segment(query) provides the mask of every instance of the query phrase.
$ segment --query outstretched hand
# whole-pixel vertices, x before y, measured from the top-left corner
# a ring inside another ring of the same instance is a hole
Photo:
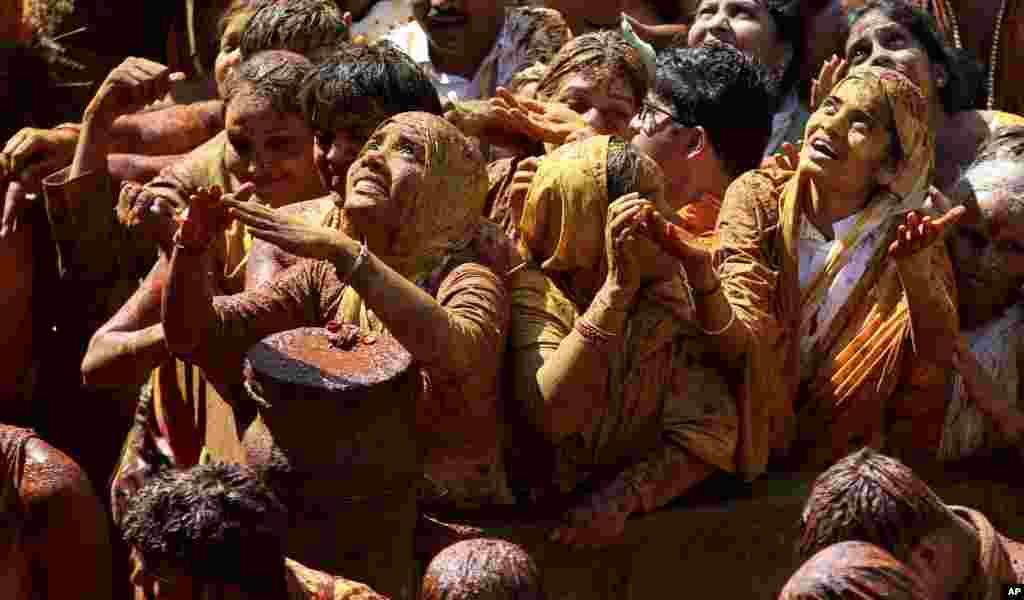
[[[236,195],[225,197],[222,202],[227,209],[229,215],[245,224],[249,233],[254,237],[275,245],[285,251],[300,257],[334,261],[344,252],[343,245],[347,238],[338,230],[321,226],[311,225],[300,219],[291,217],[255,202],[248,201],[251,190],[241,190]]]
[[[810,107],[811,111],[815,111],[830,94],[836,83],[845,77],[849,69],[849,65],[846,59],[833,55],[830,59],[825,62],[822,67],[817,78],[812,81],[810,100]]]
[[[537,141],[559,145],[563,144],[574,133],[587,126],[581,115],[564,104],[539,101],[515,95],[506,89],[499,86],[495,96],[490,101],[497,115],[502,117],[506,125],[519,133]]]
[[[908,258],[927,248],[943,237],[947,227],[954,225],[966,214],[966,209],[962,206],[958,206],[949,210],[942,216],[936,219],[929,216],[921,216],[915,210],[907,213],[905,223],[898,227],[896,239],[889,245],[889,255],[893,258],[899,260]]]
[[[144,58],[129,57],[111,71],[102,84],[86,110],[87,119],[98,118],[105,122],[111,122],[121,115],[135,112],[165,96],[175,82],[185,79],[185,75],[180,72],[172,72],[169,67]]]

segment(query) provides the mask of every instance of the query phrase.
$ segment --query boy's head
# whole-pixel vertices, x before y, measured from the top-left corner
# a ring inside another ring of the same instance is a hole
[[[286,50],[272,50],[258,53],[247,59],[230,78],[226,91],[224,119],[228,145],[225,160],[226,167],[241,181],[254,183],[258,194],[262,200],[276,206],[311,196],[316,180],[313,158],[313,134],[302,115],[297,97],[302,83],[314,67],[304,56]]]
[[[534,561],[524,549],[509,542],[493,539],[474,539],[456,543],[443,550],[428,565],[419,600],[540,600],[544,598],[538,569]]]
[[[380,43],[368,46],[348,43],[342,45],[312,71],[303,84],[299,99],[304,117],[315,134],[314,158],[324,186],[341,193],[344,188],[348,169],[371,134],[386,119],[403,112],[422,112],[443,115],[441,102],[429,77],[401,51],[389,43]]]
[[[284,585],[284,558],[281,546],[281,535],[286,525],[286,510],[251,468],[238,465],[212,464],[193,467],[185,471],[169,471],[156,476],[140,489],[132,499],[123,522],[123,538],[131,546],[136,566],[132,579],[137,586],[147,585],[156,590],[157,597],[168,597],[171,589],[179,590],[210,584],[233,587],[244,595],[247,590],[266,590],[268,586],[278,587]]]

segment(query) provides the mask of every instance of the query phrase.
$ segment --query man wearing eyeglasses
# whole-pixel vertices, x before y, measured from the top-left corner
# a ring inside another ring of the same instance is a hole
[[[721,201],[729,184],[742,173],[758,167],[771,133],[773,114],[778,102],[775,83],[768,70],[731,46],[710,45],[694,48],[671,48],[659,53],[657,63],[657,81],[631,125],[635,132],[632,143],[659,163],[666,177],[666,197],[673,208],[678,210],[686,229],[696,235],[707,235],[714,229]]]

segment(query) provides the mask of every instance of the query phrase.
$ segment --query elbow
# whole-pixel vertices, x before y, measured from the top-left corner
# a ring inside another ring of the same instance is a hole
[[[83,384],[90,387],[101,386],[110,386],[124,383],[124,381],[119,381],[111,359],[112,354],[109,350],[109,344],[105,337],[105,333],[101,330],[92,338],[87,351],[80,366],[81,375]]]

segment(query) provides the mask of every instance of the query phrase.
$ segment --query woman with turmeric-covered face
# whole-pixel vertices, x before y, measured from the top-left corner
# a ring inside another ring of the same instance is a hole
[[[954,284],[945,245],[936,243],[945,227],[963,214],[959,208],[936,220],[918,215],[928,193],[934,146],[925,99],[919,88],[895,71],[871,67],[843,79],[810,118],[796,171],[771,169],[746,173],[729,187],[719,219],[720,246],[714,257],[690,242],[675,227],[652,212],[647,231],[681,259],[692,280],[702,326],[716,335],[718,352],[744,372],[740,413],[747,416],[740,451],[748,477],[763,471],[771,453],[788,451],[798,467],[819,468],[864,445],[906,453],[937,453],[946,401],[940,391],[948,384],[957,320]]]
[[[402,113],[380,124],[348,171],[346,192],[334,196],[337,203],[322,225],[310,225],[243,199],[246,193],[225,197],[220,208],[209,194],[200,195],[182,224],[167,283],[163,325],[168,347],[178,355],[188,356],[203,368],[240,364],[242,355],[253,344],[271,333],[303,326],[317,326],[332,321],[357,325],[368,331],[396,338],[421,366],[426,383],[418,403],[427,474],[447,492],[442,500],[464,508],[510,502],[498,445],[497,393],[498,373],[509,315],[504,280],[511,251],[496,228],[481,217],[488,182],[482,157],[472,142],[440,117],[424,113]],[[278,277],[273,284],[229,297],[211,297],[196,266],[216,234],[216,213],[226,208],[253,236],[306,259]]]

